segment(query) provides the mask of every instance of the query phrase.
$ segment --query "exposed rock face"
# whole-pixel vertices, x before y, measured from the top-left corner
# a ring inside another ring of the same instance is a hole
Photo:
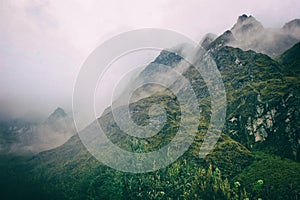
[[[265,55],[256,53],[252,51],[245,52],[239,49],[235,49],[230,47],[222,47],[212,53],[221,72],[226,85],[228,105],[228,117],[226,125],[226,132],[232,137],[250,149],[263,149],[294,160],[300,161],[300,134],[300,125],[299,121],[300,115],[300,91],[299,72],[288,66],[284,66]],[[291,64],[298,57],[289,56]],[[294,48],[296,49],[297,45],[287,52],[294,52]]]

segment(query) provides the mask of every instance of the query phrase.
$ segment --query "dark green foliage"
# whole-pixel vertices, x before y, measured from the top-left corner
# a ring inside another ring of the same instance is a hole
[[[134,137],[127,134],[120,130],[114,120],[111,112],[101,117],[99,121],[109,139],[115,144],[128,151],[137,152],[135,151],[144,152],[154,151],[169,143],[177,133],[179,125],[180,117],[181,110],[175,96],[161,95],[157,95],[155,96],[149,97],[134,103],[130,105],[131,116],[133,121],[138,124],[143,126],[149,124],[149,108],[154,105],[157,104],[161,106],[165,109],[166,113],[166,122],[162,128],[155,136],[148,138],[143,139]],[[159,118],[157,120],[159,123]]]
[[[228,136],[226,135],[222,135],[219,140],[214,149],[212,153],[208,155],[205,159],[206,163],[213,164],[214,166],[218,166],[222,173],[224,175],[227,177],[231,177],[239,173],[247,166],[252,163],[253,159],[251,152],[242,145],[239,143],[233,140]]]
[[[240,174],[233,179],[240,181],[250,194],[251,198],[255,199],[259,197],[266,199],[270,199],[274,200],[279,199],[299,199],[300,195],[300,164],[287,159],[283,159],[278,156],[260,153],[255,153],[256,161],[249,166]],[[257,182],[258,180],[263,180],[263,185],[258,187]]]
[[[54,194],[62,194],[62,199],[156,199],[164,193],[162,200],[168,197],[174,199],[194,196],[193,190],[200,192],[198,196],[200,198],[209,190],[211,194],[214,191],[209,184],[213,180],[209,180],[205,187],[201,189],[198,188],[199,181],[203,181],[203,177],[211,176],[203,174],[203,168],[209,168],[210,164],[217,166],[222,172],[224,169],[224,176],[218,178],[217,185],[225,184],[226,188],[230,186],[224,177],[235,175],[252,162],[252,158],[251,153],[238,143],[234,141],[224,134],[215,150],[205,160],[201,160],[197,157],[199,150],[199,143],[195,142],[189,151],[184,154],[180,159],[168,167],[155,172],[143,174],[135,174],[118,172],[102,165],[91,156],[85,149],[81,143],[78,136],[75,136],[64,145],[54,150],[42,153],[34,158],[31,162],[35,167],[32,173],[36,175],[34,181],[44,186],[42,191],[51,197]],[[219,191],[220,195],[225,195],[226,191]],[[214,190],[218,190],[216,185]]]
[[[120,172],[111,169],[100,165],[90,173],[83,176],[71,185],[71,187],[64,186],[70,182],[68,174],[62,175],[63,179],[58,182],[54,182],[48,179],[47,186],[53,190],[48,191],[49,196],[57,192],[59,193],[63,193],[63,199],[137,199],[220,199],[242,199],[246,194],[245,192],[241,192],[234,189],[234,186],[231,186],[227,179],[222,177],[221,172],[218,168],[213,168],[211,164],[207,169],[200,167],[199,163],[182,159],[167,167],[154,172],[142,174],[135,174]],[[58,184],[56,189],[53,191],[54,184]]]
[[[299,74],[300,70],[300,42],[299,42],[293,46],[293,47],[282,54],[277,60],[285,66],[289,67],[289,70],[292,72]]]
[[[43,199],[51,199],[43,190],[41,185],[37,182],[33,181],[34,176],[38,174],[33,174],[29,171],[33,168],[29,163],[29,157],[25,157],[8,155],[0,155],[0,189],[1,199],[34,199],[38,200]],[[59,197],[58,192],[51,194],[52,197]]]

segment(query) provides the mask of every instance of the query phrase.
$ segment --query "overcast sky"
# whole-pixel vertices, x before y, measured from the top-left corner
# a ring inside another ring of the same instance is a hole
[[[82,64],[92,50],[104,41],[112,36],[122,32],[140,28],[164,28],[173,30],[186,35],[198,42],[207,32],[219,34],[232,27],[238,16],[244,13],[252,15],[266,27],[278,28],[294,18],[300,18],[300,0],[250,0],[246,1],[236,0],[154,0],[148,1],[144,0],[111,0],[107,1],[99,0],[21,0],[0,0],[0,112],[1,116],[19,117],[33,115],[42,111],[43,114],[49,113],[58,106],[71,110],[73,84]]]

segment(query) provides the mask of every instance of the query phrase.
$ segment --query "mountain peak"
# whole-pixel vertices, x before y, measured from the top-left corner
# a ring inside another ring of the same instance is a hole
[[[63,109],[59,107],[58,106],[55,110],[48,118],[49,121],[55,121],[59,119],[67,117],[67,115]]]
[[[294,19],[294,20],[287,22],[283,27],[283,29],[290,30],[288,29],[299,28],[300,26],[300,19]]]
[[[264,28],[260,22],[255,19],[255,18],[250,15],[248,17],[246,14],[242,14],[244,15],[239,16],[237,21],[235,25],[233,26],[231,30],[236,37],[236,34],[239,38],[239,35],[243,35],[249,33],[257,33],[257,31],[260,31],[264,29]]]
[[[251,16],[252,15],[248,16],[245,14],[242,15],[238,17],[238,22],[241,23],[249,18],[253,17]]]
[[[208,33],[208,35],[207,33],[201,41],[200,40],[200,45],[205,49],[207,49],[212,42],[217,38],[217,35],[216,35],[212,33]]]
[[[252,21],[258,21],[255,19],[256,18],[251,15],[248,16],[247,14],[242,14],[244,15],[239,16],[237,22],[238,23],[242,23]]]
[[[228,31],[225,31],[222,35],[217,38],[212,42],[208,45],[206,49],[208,50],[209,49],[216,49],[223,46],[227,44],[235,41],[235,37],[234,36],[230,30],[226,30]]]

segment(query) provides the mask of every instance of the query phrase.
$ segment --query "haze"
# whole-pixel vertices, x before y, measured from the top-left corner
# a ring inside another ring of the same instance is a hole
[[[266,27],[277,28],[281,27],[287,22],[296,18],[300,18],[300,0],[275,1],[271,0],[262,1],[256,0],[247,1],[231,0],[224,1],[214,0],[186,0],[174,1],[168,0],[136,1],[127,1],[67,0],[63,1],[55,0],[48,1],[28,0],[17,1],[13,0],[1,0],[0,6],[0,120],[19,117],[40,118],[46,116],[59,106],[71,112],[73,86],[81,66],[87,57],[97,45],[116,34],[138,28],[164,28],[173,30],[186,35],[198,42],[206,33],[211,32],[219,35],[227,29],[231,28],[236,21],[238,16],[244,13],[252,15]]]

